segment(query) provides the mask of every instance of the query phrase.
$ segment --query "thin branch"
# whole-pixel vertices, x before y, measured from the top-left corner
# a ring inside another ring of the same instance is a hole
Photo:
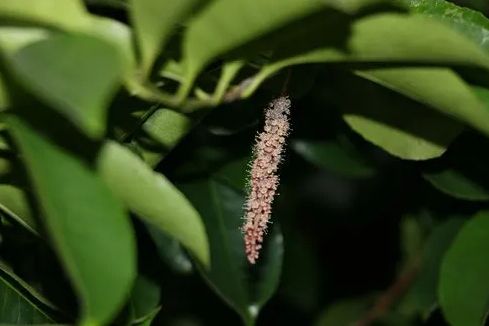
[[[370,310],[359,320],[352,325],[356,326],[367,326],[372,325],[372,323],[386,315],[390,310],[407,291],[415,280],[421,266],[421,256],[417,255],[398,277],[393,284],[386,289],[378,298]]]

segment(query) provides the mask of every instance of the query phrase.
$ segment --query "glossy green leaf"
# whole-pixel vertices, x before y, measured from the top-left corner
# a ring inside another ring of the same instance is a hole
[[[183,23],[188,16],[193,13],[196,7],[202,4],[208,0],[190,0],[170,1],[148,0],[132,0],[130,3],[130,11],[138,42],[141,55],[141,62],[143,74],[148,74],[155,60],[170,38],[178,25]]]
[[[414,312],[420,313],[426,319],[438,304],[437,287],[443,257],[463,224],[464,220],[459,218],[451,218],[435,228],[423,246],[422,253],[421,267],[415,280],[405,296],[402,300],[399,306],[399,310],[407,314]]]
[[[179,241],[206,266],[210,263],[208,241],[204,226],[198,213],[181,193],[162,175],[156,173],[134,154],[124,147],[113,142],[109,142],[104,147],[98,161],[98,168],[102,177],[112,191],[137,215],[156,226]]]
[[[369,177],[375,175],[375,169],[370,166],[361,156],[360,153],[355,152],[352,150],[341,146],[338,142],[328,141],[319,141],[297,140],[292,143],[292,148],[306,160],[315,165],[336,173],[349,177]]]
[[[40,1],[20,0],[2,0],[0,4],[0,20],[2,24],[11,23],[19,23],[37,25],[44,25],[48,27],[73,30],[85,28],[88,24],[88,15],[81,0],[44,0]],[[63,13],[62,15],[52,14],[56,12]]]
[[[9,268],[2,263],[0,266],[0,323],[9,325],[24,324],[46,324],[54,322],[50,314],[52,310],[51,304],[49,303],[38,293],[9,270]]]
[[[318,13],[325,9],[332,8],[349,13],[355,12],[360,8],[367,5],[380,2],[375,0],[325,1],[316,0],[304,1],[286,0],[279,3],[274,0],[251,1],[243,0],[232,1],[216,0],[211,3],[193,20],[185,34],[183,46],[183,54],[186,72],[184,83],[179,92],[181,98],[185,97],[198,74],[212,59],[264,36],[292,23]]]
[[[250,270],[245,257],[243,239],[241,229],[244,199],[243,194],[211,178],[180,185],[180,188],[200,212],[208,231],[211,251],[211,270],[201,270],[202,274],[220,296],[235,310],[240,314],[246,325],[252,325],[261,308],[276,290],[279,281],[283,251],[282,234],[276,229],[268,235],[268,240],[253,274],[249,274]]]
[[[477,214],[464,225],[444,257],[441,270],[438,292],[442,311],[447,321],[454,326],[482,326],[489,307],[489,281],[486,277],[489,273],[489,261],[480,256],[489,251],[489,212],[482,212]]]
[[[352,129],[360,134],[366,139],[394,155],[404,159],[419,160],[424,160],[437,157],[444,153],[448,145],[462,131],[462,125],[422,105],[369,82],[358,79],[345,79],[343,86],[345,95],[339,103],[343,110],[343,116],[345,120]]]
[[[435,20],[424,17],[395,14],[379,14],[366,17],[353,22],[348,37],[344,41],[347,45],[346,50],[332,41],[321,48],[306,49],[301,53],[294,47],[290,49],[286,48],[278,51],[279,55],[261,69],[243,93],[244,98],[250,96],[264,80],[287,66],[302,64],[323,63],[333,64],[338,63],[379,63],[383,66],[396,65],[403,63],[411,65],[423,64],[442,65],[457,65],[479,67],[487,70],[489,66],[489,56],[476,44],[448,26]],[[438,44],[434,48],[432,44]],[[427,29],[431,33],[426,33]]]
[[[34,234],[38,234],[38,229],[35,221],[33,215],[30,205],[25,193],[20,189],[12,185],[2,184],[0,187],[0,209],[5,212],[14,219],[20,224],[28,230]]]
[[[68,275],[72,282],[81,302],[80,324],[85,325],[106,325],[122,306],[131,288],[135,275],[136,264],[135,241],[130,221],[120,202],[116,200],[97,175],[78,159],[50,142],[19,119],[10,116],[8,121],[15,140],[22,154],[35,190],[49,235]]]
[[[45,40],[28,45],[15,54],[10,62],[13,72],[30,91],[60,113],[66,117],[91,137],[99,137],[103,135],[106,125],[107,107],[118,85],[123,73],[122,60],[116,48],[97,38],[81,35],[58,35]]]
[[[447,24],[468,37],[485,49],[489,51],[489,42],[487,42],[487,36],[489,32],[489,20],[481,13],[471,9],[459,6],[451,2],[443,0],[404,0],[409,6],[413,12],[422,14],[439,20]]]
[[[489,56],[476,44],[444,24],[425,17],[390,14],[382,14],[367,17],[359,20],[352,25],[352,32],[348,42],[348,52],[333,46],[313,50],[296,56],[274,61],[262,69],[243,93],[244,97],[250,96],[263,80],[279,70],[289,65],[311,63],[380,63],[384,66],[404,62],[414,64],[428,63],[449,65],[456,64],[487,69]],[[485,133],[489,133],[489,111],[475,94],[473,89],[452,71],[440,68],[386,68],[365,70],[358,72],[359,75],[411,98],[443,113],[452,116]],[[355,122],[365,128],[369,121],[359,120]],[[427,150],[437,151],[435,147],[427,148]],[[438,152],[434,157],[441,153],[438,147]],[[438,47],[432,47],[436,43]]]

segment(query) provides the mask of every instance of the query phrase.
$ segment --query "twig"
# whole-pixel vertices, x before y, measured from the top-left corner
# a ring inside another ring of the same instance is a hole
[[[387,290],[380,295],[370,310],[359,320],[352,325],[356,326],[368,326],[380,318],[386,315],[392,307],[407,291],[415,279],[421,267],[421,256],[417,255],[398,277],[392,285],[387,288]]]

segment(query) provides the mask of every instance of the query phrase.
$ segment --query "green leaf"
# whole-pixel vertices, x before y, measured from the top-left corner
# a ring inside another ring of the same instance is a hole
[[[158,309],[159,303],[160,305],[161,293],[160,286],[152,280],[142,275],[139,275],[135,282],[129,303],[131,312],[133,319],[132,323],[138,323],[145,320],[150,316],[152,316],[155,310]]]
[[[82,309],[80,319],[81,325],[106,325],[122,306],[129,292],[135,277],[136,258],[134,237],[130,222],[120,202],[116,200],[97,175],[75,157],[50,142],[19,119],[10,116],[8,120],[15,141],[19,147],[35,190],[49,235],[81,302]]]
[[[132,40],[132,32],[129,26],[116,20],[103,17],[93,16],[91,19],[91,23],[90,27],[86,32],[92,35],[100,38],[116,47],[124,61],[123,67],[125,68],[126,82],[129,82],[129,79],[134,78],[136,61]]]
[[[151,326],[154,320],[160,311],[161,309],[161,307],[157,307],[151,312],[143,318],[140,319],[134,323],[133,324],[133,325],[140,326]]]
[[[182,139],[190,130],[194,126],[193,120],[181,113],[165,108],[161,108],[153,112],[144,122],[140,131],[135,135],[133,144],[146,163],[154,168]]]
[[[179,241],[206,266],[210,264],[208,241],[204,226],[198,213],[181,193],[162,175],[154,172],[140,159],[126,148],[113,142],[105,144],[99,157],[98,168],[100,174],[111,190],[136,214],[150,223],[156,226]]]
[[[479,149],[489,145],[489,143],[485,137],[472,134],[465,134],[460,141],[455,144],[450,149],[443,157],[436,161],[436,165],[427,167],[426,171],[423,173],[423,177],[431,183],[436,188],[442,192],[453,197],[466,200],[479,201],[484,201],[489,200],[489,175],[487,172],[487,165],[489,162],[489,155]]]
[[[191,273],[193,270],[193,266],[191,261],[189,257],[185,252],[179,242],[174,239],[169,237],[159,229],[149,223],[144,223],[147,229],[149,234],[155,245],[159,255],[162,260],[174,271],[178,273],[187,274]]]
[[[88,25],[88,15],[82,2],[78,0],[44,0],[40,1],[20,0],[2,0],[0,4],[0,20],[2,24],[9,23],[17,23],[35,25],[42,25],[53,28],[72,30],[78,30],[84,28]],[[62,14],[52,14],[54,13],[64,13]]]
[[[43,29],[36,27],[27,28],[25,27],[0,27],[0,49],[3,55],[12,55],[18,50],[23,47],[41,40],[43,40],[49,37],[51,33]]]
[[[32,288],[18,277],[6,266],[0,262],[0,322],[11,325],[18,324],[23,324],[50,323],[54,322],[50,315],[54,308],[51,304]]]
[[[459,171],[451,169],[447,169],[439,172],[427,173],[423,174],[423,177],[439,190],[454,197],[466,200],[481,201],[489,200],[489,192],[485,187],[469,177],[468,177]]]
[[[180,184],[180,188],[192,202],[201,214],[208,232],[212,255],[210,270],[199,270],[217,293],[236,311],[240,314],[246,325],[252,325],[261,308],[272,295],[277,288],[280,275],[283,252],[282,234],[276,229],[268,235],[268,239],[257,266],[253,268],[255,273],[251,273],[245,257],[243,237],[241,232],[244,198],[243,194],[213,179],[209,178],[195,181],[190,183]]]
[[[373,296],[369,296],[357,298],[347,299],[338,302],[332,305],[328,308],[322,313],[317,321],[314,325],[317,326],[336,326],[343,325],[347,326],[352,325],[358,320],[367,312],[369,307],[373,301]]]
[[[20,189],[12,185],[2,184],[0,187],[0,209],[5,212],[20,224],[28,230],[34,234],[38,234],[38,228],[34,219],[30,205],[25,193]]]
[[[169,109],[158,109],[146,120],[142,127],[142,128],[151,138],[155,140],[168,151],[176,145],[189,130],[192,125],[191,120],[185,115]]]
[[[344,40],[345,46],[338,46],[336,38],[331,37],[330,41],[321,47],[310,49],[306,47],[301,51],[294,46],[288,45],[279,51],[277,57],[272,57],[271,62],[264,66],[253,79],[243,93],[243,97],[249,97],[264,80],[284,68],[293,65],[319,63],[339,64],[350,63],[353,67],[357,64],[380,64],[385,67],[392,66],[397,66],[401,63],[408,65],[444,65],[448,66],[457,65],[473,67],[479,67],[485,70],[489,69],[489,56],[476,44],[444,24],[425,17],[394,14],[375,14],[352,22],[348,38]],[[413,88],[416,83],[412,80]],[[432,44],[438,44],[434,48]],[[441,78],[439,82],[443,85]],[[431,33],[426,33],[427,29]]]
[[[482,212],[477,214],[464,225],[444,257],[441,270],[438,292],[443,313],[447,321],[454,326],[482,326],[488,310],[489,294],[489,261],[480,257],[489,251],[489,212]]]
[[[472,88],[457,75],[448,69],[428,68],[394,68],[390,69],[367,70],[357,73],[363,77],[424,104],[429,108],[433,108],[444,114],[454,118],[488,135],[489,135],[489,111]]]
[[[4,110],[5,109],[9,106],[9,98],[4,79],[0,73],[0,111]]]
[[[28,45],[15,54],[10,62],[15,74],[30,91],[60,113],[64,115],[88,135],[95,138],[102,136],[105,130],[107,111],[107,107],[121,77],[123,71],[122,60],[117,50],[109,44],[97,38],[81,35],[58,35],[45,40]]]
[[[344,99],[338,104],[342,107],[344,119],[352,129],[361,134],[364,138],[394,155],[404,159],[419,160],[425,160],[439,156],[444,153],[451,141],[459,134],[462,129],[461,125],[454,121],[424,106],[374,84],[360,79],[352,79],[348,78],[338,83],[342,86],[345,95],[338,98]]]
[[[200,71],[215,58],[220,56],[232,50],[263,37],[301,19],[305,19],[324,10],[332,8],[349,13],[353,13],[363,6],[380,2],[375,0],[326,1],[314,0],[305,1],[285,0],[278,3],[274,0],[263,0],[259,1],[237,0],[232,2],[225,0],[216,0],[211,3],[193,20],[185,33],[183,47],[183,58],[186,70],[184,83],[179,91],[179,95],[182,100],[187,94]]]
[[[487,35],[489,32],[489,20],[480,12],[467,8],[462,7],[450,2],[443,0],[403,0],[408,3],[413,13],[419,13],[439,20],[449,25],[458,31],[462,33],[486,50],[489,50],[489,44],[487,41]]]
[[[419,312],[425,320],[435,308],[438,303],[437,292],[437,286],[443,257],[463,224],[464,220],[459,218],[451,218],[435,228],[423,247],[421,265],[419,272],[413,284],[405,296],[400,304],[399,310],[406,314],[411,314],[411,312]]]
[[[193,13],[194,9],[198,6],[206,2],[208,0],[188,0],[170,1],[148,0],[132,0],[130,3],[130,11],[132,20],[135,30],[141,54],[141,59],[142,71],[145,76],[149,73],[154,62],[160,52],[166,44],[178,25],[183,23],[188,16]]]
[[[356,152],[351,148],[346,148],[337,142],[329,141],[319,141],[297,140],[292,143],[292,148],[306,160],[313,164],[348,177],[372,177],[377,172],[361,157],[360,153]]]

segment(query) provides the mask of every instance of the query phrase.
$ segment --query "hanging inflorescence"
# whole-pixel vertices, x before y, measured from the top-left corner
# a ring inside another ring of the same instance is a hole
[[[245,206],[245,221],[243,228],[246,254],[249,262],[253,265],[258,258],[259,254],[270,217],[272,204],[279,184],[279,177],[277,173],[278,168],[284,147],[286,138],[289,132],[289,118],[291,103],[290,98],[283,96],[272,101],[267,108],[265,114],[265,123],[264,130],[258,135],[253,152],[254,156],[251,166],[248,197]]]

